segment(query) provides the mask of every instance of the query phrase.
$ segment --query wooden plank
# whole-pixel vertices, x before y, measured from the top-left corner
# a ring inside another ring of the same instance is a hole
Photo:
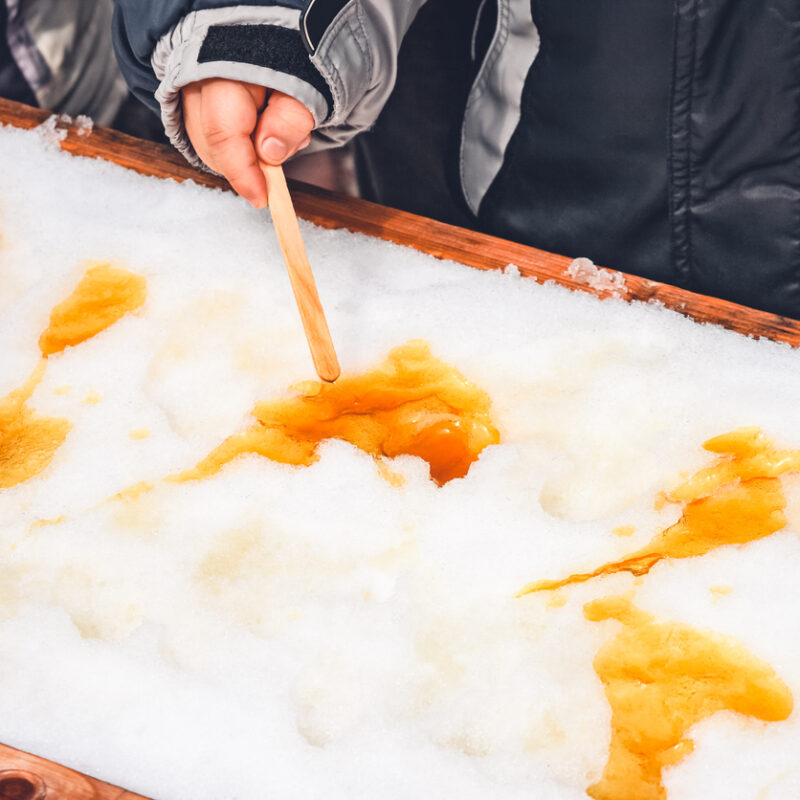
[[[511,263],[518,267],[522,275],[539,282],[553,281],[568,288],[607,296],[566,276],[571,259],[499,238],[485,235],[292,181],[292,194],[298,215],[325,228],[344,228],[415,248],[439,258],[447,259],[480,269],[502,269]],[[800,322],[634,276],[624,275],[626,287],[621,296],[628,301],[656,302],[701,322],[717,324],[746,335],[763,337],[800,346]],[[40,800],[42,784],[46,789],[46,800],[148,800],[54,763],[0,744],[0,798],[7,796],[23,800]],[[179,181],[190,180],[203,186],[231,191],[225,179],[191,167],[172,147],[143,141],[109,129],[97,128],[88,136],[79,136],[72,126],[61,148],[76,155],[104,159],[146,175]],[[48,118],[50,112],[0,99],[0,123],[26,129],[35,127]]]
[[[516,265],[524,276],[540,282],[553,281],[568,288],[603,296],[607,294],[571,279],[565,272],[572,259],[499,238],[471,231],[297,182],[292,182],[292,195],[298,216],[327,228],[344,228],[415,248],[439,258],[448,259],[479,269],[501,269],[510,264]],[[759,311],[726,301],[686,291],[673,286],[622,273],[627,287],[620,295],[627,301],[655,302],[701,322],[717,324],[745,335],[767,338],[800,346],[800,321]],[[171,147],[143,141],[109,129],[98,128],[89,136],[78,136],[72,128],[61,147],[74,154],[108,160],[146,175],[178,180],[192,180],[200,185],[227,190],[231,188],[224,179],[192,167]],[[0,99],[0,122],[23,128],[34,128],[49,116],[49,112]]]
[[[14,800],[148,800],[143,796],[131,793],[119,787],[87,776],[52,762],[7,746],[0,744],[0,798],[14,798]]]

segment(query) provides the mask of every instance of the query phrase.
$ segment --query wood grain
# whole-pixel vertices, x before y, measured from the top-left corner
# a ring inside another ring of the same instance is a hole
[[[539,282],[552,281],[571,289],[602,295],[590,287],[570,279],[565,272],[571,258],[439,222],[297,182],[290,182],[295,209],[300,217],[326,228],[343,228],[384,239],[480,269],[501,269],[510,264],[516,265],[524,276]],[[747,336],[767,338],[800,346],[800,321],[683,290],[673,286],[625,274],[626,288],[622,295],[626,300],[657,303],[700,322],[717,324]],[[224,178],[191,167],[176,151],[168,146],[145,142],[109,129],[98,128],[90,135],[82,138],[72,130],[61,147],[73,154],[109,160],[143,174],[180,181],[190,180],[207,187],[231,190]],[[24,128],[34,128],[49,116],[48,112],[0,99],[0,122]]]
[[[15,798],[15,800],[149,800],[142,796],[128,792],[121,788],[93,778],[55,763],[7,746],[0,744],[0,798]]]
[[[328,382],[334,382],[340,375],[340,367],[304,244],[282,167],[262,163],[260,165],[267,184],[269,205],[275,230],[285,262],[316,372],[321,379]]]

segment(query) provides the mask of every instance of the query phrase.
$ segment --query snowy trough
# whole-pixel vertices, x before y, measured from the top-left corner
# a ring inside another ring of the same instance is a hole
[[[221,182],[187,168],[168,151],[98,129],[48,147],[39,134],[6,128],[0,132],[0,737],[0,796],[35,798],[392,798],[458,796],[464,798],[794,798],[800,790],[800,720],[793,704],[800,691],[800,480],[800,356],[799,324],[695,295],[363,203],[300,187],[294,196],[301,214],[320,225],[303,231],[350,392],[360,405],[318,445],[285,418],[330,412],[341,399],[308,384],[313,372],[269,220],[229,193],[143,177],[101,159],[218,188]],[[456,470],[431,471],[440,444],[424,445],[408,427],[442,433],[464,457]],[[406,410],[362,424],[363,408],[402,391]],[[40,113],[0,102],[0,120],[30,129],[43,121]],[[102,160],[72,159],[61,148]]]

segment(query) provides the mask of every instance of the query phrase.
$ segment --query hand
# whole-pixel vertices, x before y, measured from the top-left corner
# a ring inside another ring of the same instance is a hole
[[[182,89],[183,118],[188,136],[198,155],[208,166],[226,177],[236,191],[258,209],[267,205],[266,183],[258,164],[258,158],[270,164],[280,164],[308,144],[314,124],[313,115],[304,105],[291,96],[253,84],[223,79],[207,79],[190,84]]]

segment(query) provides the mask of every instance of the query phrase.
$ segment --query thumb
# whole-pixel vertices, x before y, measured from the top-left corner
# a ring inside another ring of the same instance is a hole
[[[281,92],[273,91],[269,98],[268,103],[257,124],[254,139],[258,156],[267,163],[275,165],[280,164],[308,144],[311,132],[314,127],[314,118],[306,106],[294,98]]]

